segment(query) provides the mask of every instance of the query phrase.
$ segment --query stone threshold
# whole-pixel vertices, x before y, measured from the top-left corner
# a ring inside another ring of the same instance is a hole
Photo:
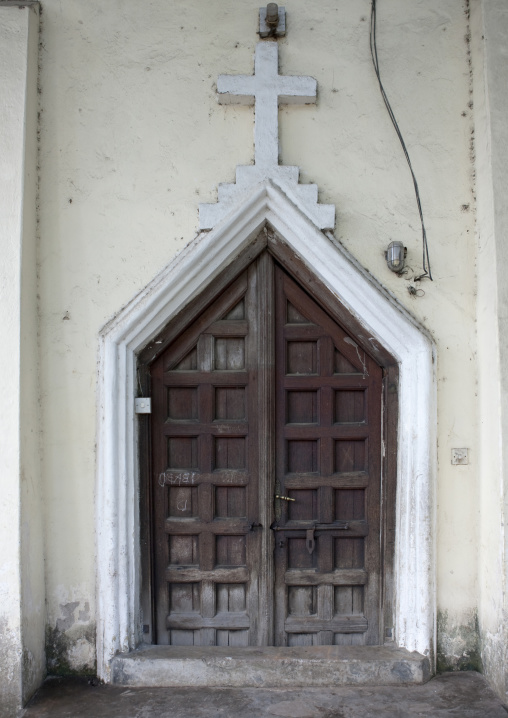
[[[142,646],[133,652],[115,656],[111,663],[112,683],[120,685],[146,687],[275,687],[315,687],[353,685],[389,686],[394,685],[416,685],[426,683],[431,676],[429,659],[418,653],[395,647],[381,646],[248,647]]]

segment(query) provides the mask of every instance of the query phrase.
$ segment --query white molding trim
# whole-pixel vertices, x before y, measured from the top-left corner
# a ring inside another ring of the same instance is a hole
[[[399,407],[394,620],[397,645],[431,656],[435,654],[435,600],[434,485],[436,469],[436,392],[434,346],[424,329],[332,237],[319,230],[296,204],[289,188],[268,180],[257,187],[211,231],[199,234],[161,273],[104,327],[100,335],[97,454],[97,562],[98,620],[97,643],[98,675],[106,681],[110,681],[110,659],[118,652],[133,650],[140,641],[140,571],[137,439],[134,400],[136,393],[136,357],[140,350],[254,240],[267,221],[318,278],[348,308],[374,340],[384,347],[399,363]]]

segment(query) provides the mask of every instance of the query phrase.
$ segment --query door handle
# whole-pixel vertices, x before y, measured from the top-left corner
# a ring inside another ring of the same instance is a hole
[[[279,495],[275,495],[275,498],[278,499],[295,502],[297,500],[295,499],[290,497]]]

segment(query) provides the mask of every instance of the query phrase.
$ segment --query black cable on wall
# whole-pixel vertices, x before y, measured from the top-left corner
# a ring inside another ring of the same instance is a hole
[[[421,221],[423,252],[423,273],[415,277],[413,281],[418,281],[426,277],[432,280],[427,238],[422,209],[418,185],[407,149],[399,127],[383,86],[380,75],[376,39],[376,0],[372,0],[371,12],[370,35],[370,46],[372,59],[383,100],[401,145],[409,167],[413,181],[417,205]]]

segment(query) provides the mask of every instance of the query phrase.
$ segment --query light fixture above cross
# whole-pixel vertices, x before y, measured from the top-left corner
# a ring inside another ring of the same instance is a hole
[[[314,78],[306,76],[286,76],[278,74],[278,44],[269,41],[256,44],[254,75],[220,75],[217,84],[219,103],[255,105],[255,153],[253,165],[237,166],[235,184],[219,183],[217,203],[200,204],[199,211],[200,228],[204,230],[212,229],[251,191],[263,184],[274,184],[281,188],[289,199],[320,229],[333,229],[335,221],[335,206],[318,204],[318,190],[315,184],[299,184],[299,167],[279,165],[279,139],[278,106],[282,104],[310,104],[316,101],[317,83]]]
[[[306,76],[286,76],[278,74],[278,44],[269,42],[257,43],[255,54],[255,75],[221,75],[218,79],[217,88],[219,95],[219,104],[238,104],[255,105],[255,165],[259,168],[268,168],[278,165],[278,104],[310,104],[316,101],[317,82],[314,78]]]

